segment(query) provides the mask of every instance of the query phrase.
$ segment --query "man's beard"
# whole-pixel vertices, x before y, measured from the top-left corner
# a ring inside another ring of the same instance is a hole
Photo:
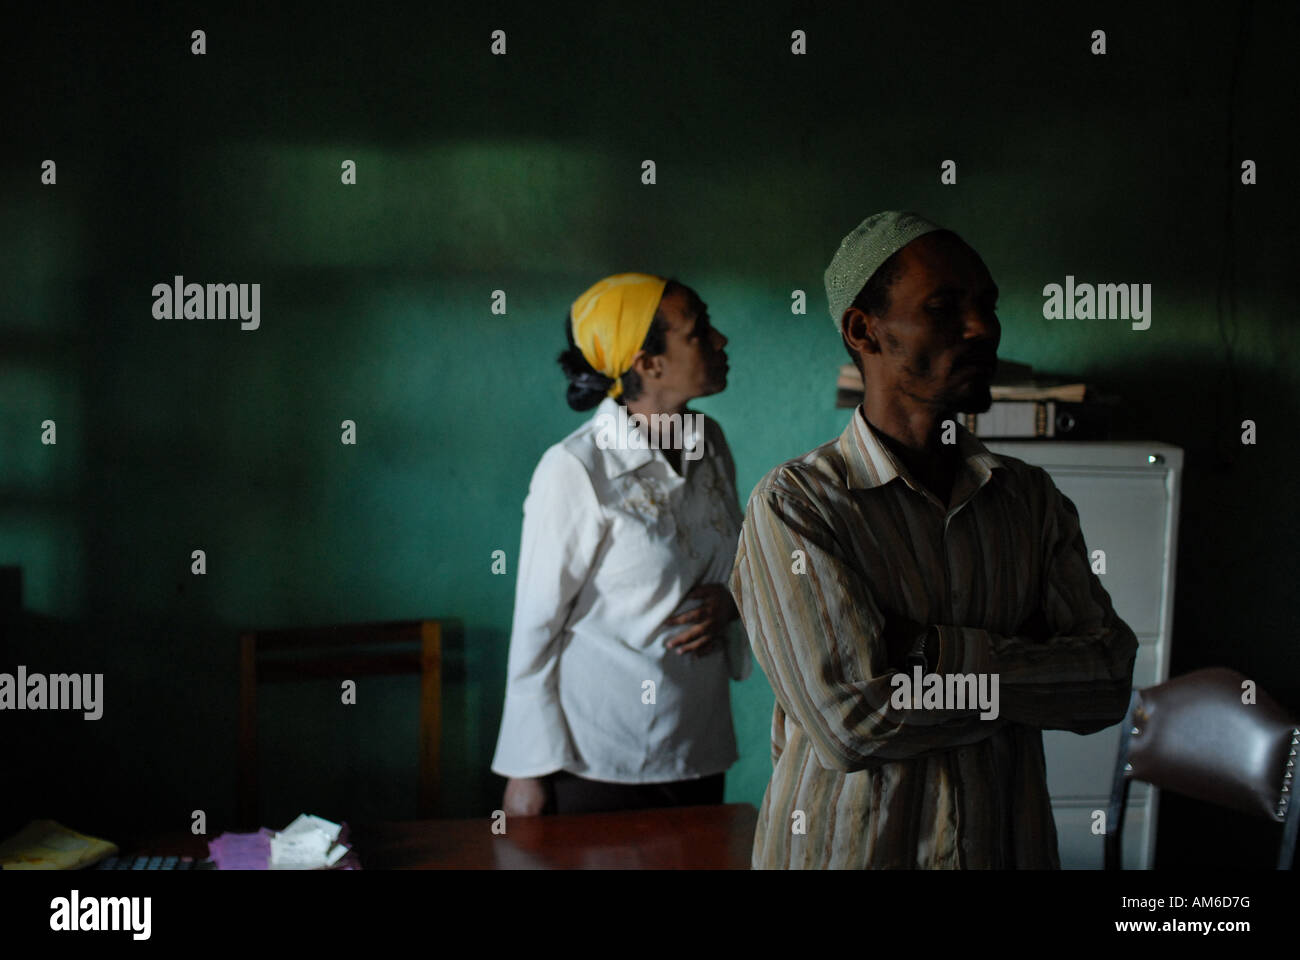
[[[962,413],[985,413],[991,408],[992,402],[990,386],[986,383],[977,383],[956,392],[950,399],[950,409]]]

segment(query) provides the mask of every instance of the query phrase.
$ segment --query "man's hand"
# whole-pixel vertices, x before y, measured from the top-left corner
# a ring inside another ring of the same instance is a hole
[[[509,778],[503,800],[503,808],[507,816],[532,816],[541,814],[547,800],[547,794],[544,778]]]
[[[664,625],[693,624],[693,626],[672,638],[666,645],[668,649],[675,649],[679,655],[689,652],[701,656],[714,651],[713,640],[719,639],[727,624],[739,616],[733,600],[727,588],[721,583],[707,583],[696,587],[686,595],[687,599],[701,598],[703,602],[699,607],[665,620]]]
[[[882,636],[885,642],[888,659],[888,666],[898,669],[906,665],[907,655],[914,643],[927,629],[925,625],[888,610],[882,610],[885,616],[885,623]]]
[[[1016,636],[1029,637],[1044,642],[1055,634],[1047,621],[1044,613],[1040,607],[1020,625],[1016,632]]]
[[[889,659],[888,665],[896,669],[905,665],[907,654],[918,637],[927,629],[925,625],[888,610],[882,610],[885,616],[883,635]],[[1027,637],[1044,642],[1052,637],[1054,633],[1041,608],[1034,611],[1016,630],[1015,636]]]

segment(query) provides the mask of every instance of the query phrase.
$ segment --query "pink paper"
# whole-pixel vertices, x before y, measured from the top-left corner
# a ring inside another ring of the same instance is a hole
[[[269,868],[271,850],[270,843],[272,832],[265,827],[254,833],[239,834],[235,833],[224,833],[209,842],[209,854],[219,870],[265,870]]]

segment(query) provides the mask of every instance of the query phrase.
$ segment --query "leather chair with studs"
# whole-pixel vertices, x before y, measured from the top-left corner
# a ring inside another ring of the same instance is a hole
[[[1300,723],[1262,690],[1256,688],[1253,703],[1242,702],[1248,678],[1230,669],[1218,667],[1199,670],[1142,690],[1134,690],[1123,725],[1111,798],[1106,821],[1105,868],[1113,871],[1122,865],[1121,839],[1130,783],[1137,781],[1212,804],[1272,820],[1283,825],[1276,869],[1291,870],[1300,819],[1300,803],[1291,802],[1293,777],[1300,740]]]

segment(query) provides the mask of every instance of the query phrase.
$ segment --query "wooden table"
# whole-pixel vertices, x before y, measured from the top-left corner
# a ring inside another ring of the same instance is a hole
[[[491,819],[413,821],[361,824],[352,827],[350,840],[364,870],[381,869],[749,869],[758,811],[749,803],[692,807],[662,808],[615,813],[507,818],[505,834],[493,834]],[[177,835],[148,838],[122,845],[125,853],[206,855],[205,838]]]

